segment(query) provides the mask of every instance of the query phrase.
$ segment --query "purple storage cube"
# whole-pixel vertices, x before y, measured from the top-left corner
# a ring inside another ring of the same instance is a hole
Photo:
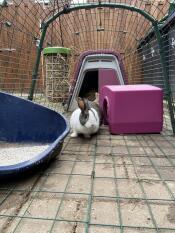
[[[100,106],[103,112],[104,116],[104,124],[108,124],[110,133],[114,134],[137,133],[159,133],[162,131],[163,123],[163,93],[162,89],[154,86],[148,85],[124,85],[122,86],[114,85],[102,87],[100,91]]]

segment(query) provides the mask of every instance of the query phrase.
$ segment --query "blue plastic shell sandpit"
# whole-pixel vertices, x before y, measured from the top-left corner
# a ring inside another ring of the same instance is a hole
[[[39,105],[32,102],[6,93],[0,92],[0,141],[20,143],[32,142],[47,143],[51,143],[47,149],[41,153],[36,155],[33,159],[20,163],[14,165],[6,166],[0,166],[0,178],[4,178],[13,175],[18,175],[24,172],[33,170],[41,165],[45,165],[61,151],[62,145],[65,138],[69,132],[69,126],[67,120],[60,114],[56,112],[45,107]]]

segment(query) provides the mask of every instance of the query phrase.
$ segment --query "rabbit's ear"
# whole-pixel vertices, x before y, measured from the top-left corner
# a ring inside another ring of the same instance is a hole
[[[98,103],[99,103],[99,93],[97,91],[95,94],[95,102]]]
[[[81,110],[81,111],[85,111],[86,107],[84,99],[83,99],[79,97],[78,98],[77,100],[78,106]]]
[[[96,99],[99,99],[99,93],[97,92],[95,92],[95,95]]]

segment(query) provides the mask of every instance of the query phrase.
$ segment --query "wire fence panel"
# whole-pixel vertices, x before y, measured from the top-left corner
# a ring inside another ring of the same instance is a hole
[[[102,126],[98,134],[89,139],[66,137],[60,157],[55,159],[46,170],[40,171],[29,179],[0,183],[0,232],[20,233],[38,232],[67,233],[175,233],[175,227],[175,171],[175,141],[172,130],[160,55],[158,44],[151,23],[138,13],[127,9],[117,9],[99,6],[93,9],[83,9],[64,14],[59,17],[48,26],[42,50],[38,73],[36,79],[33,101],[42,105],[63,113],[69,118],[69,114],[65,112],[65,104],[72,84],[76,66],[82,53],[89,50],[115,51],[121,54],[129,84],[149,84],[163,88],[164,92],[164,129],[161,134],[133,135],[110,135],[107,127]],[[43,26],[41,22],[45,22],[63,9],[65,5],[75,6],[85,3],[97,3],[97,1],[25,0],[7,1],[7,5],[0,5],[0,90],[27,99],[31,88],[33,70],[36,63],[36,57]],[[173,109],[175,113],[175,77],[174,66],[175,32],[173,14],[169,20],[167,13],[173,11],[173,6],[170,1],[144,0],[114,0],[113,3],[126,4],[143,10],[159,21],[161,20],[160,30],[162,37],[166,60],[166,68],[168,72]],[[49,63],[43,52],[45,47],[66,47],[71,49],[69,60],[63,63],[52,57]]]

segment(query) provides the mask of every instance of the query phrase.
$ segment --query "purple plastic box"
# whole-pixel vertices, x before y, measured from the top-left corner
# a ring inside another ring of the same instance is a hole
[[[110,86],[103,86],[100,91],[100,106],[103,112],[104,116],[104,124],[108,124],[110,133],[114,134],[137,133],[159,133],[162,131],[163,123],[163,93],[162,89],[154,86],[148,85],[125,85],[121,86],[115,85]]]

